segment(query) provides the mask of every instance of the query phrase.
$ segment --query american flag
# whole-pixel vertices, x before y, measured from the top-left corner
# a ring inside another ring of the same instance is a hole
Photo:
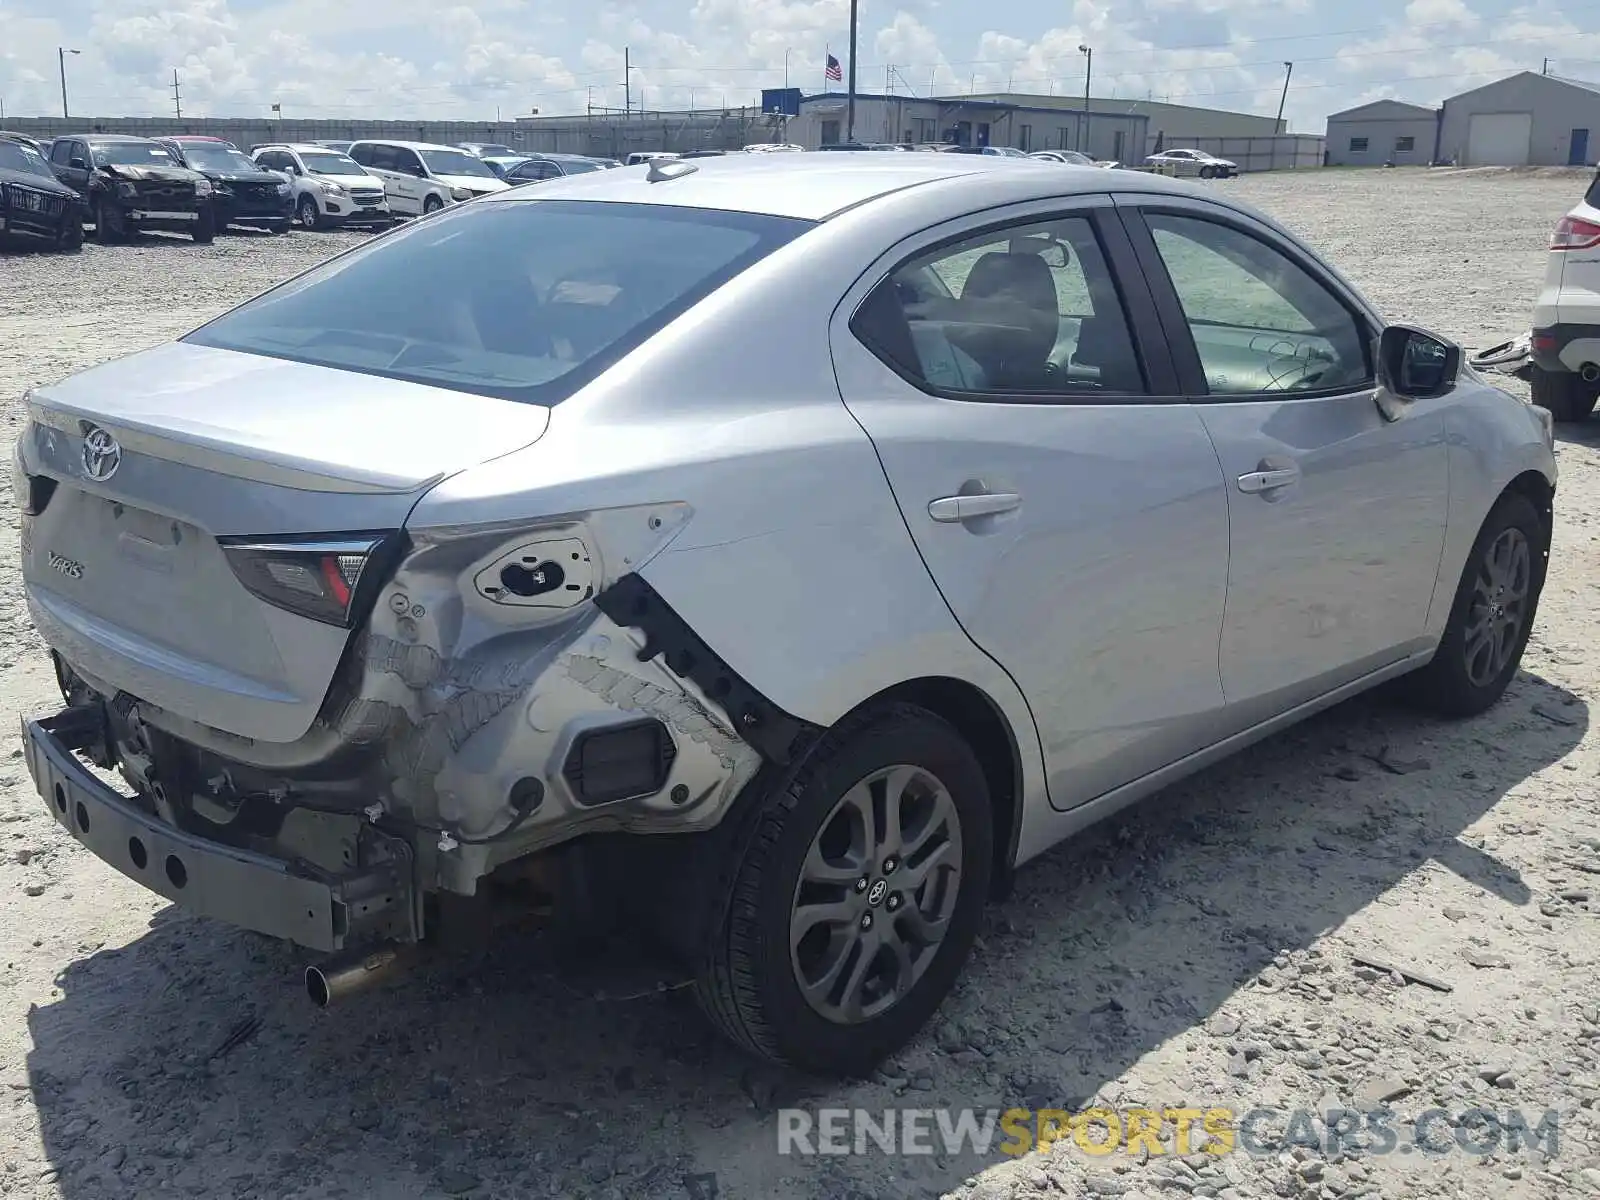
[[[826,58],[825,77],[829,80],[837,82],[842,80],[842,70],[840,62],[835,56],[828,54]]]

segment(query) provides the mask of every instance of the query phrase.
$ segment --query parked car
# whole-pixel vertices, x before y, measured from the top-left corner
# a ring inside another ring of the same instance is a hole
[[[676,159],[680,157],[677,153],[664,151],[652,151],[648,152],[632,152],[627,154],[624,159],[624,165],[631,166],[645,164],[658,159]]]
[[[65,251],[75,251],[82,246],[86,211],[78,194],[55,177],[48,163],[34,146],[0,136],[0,246],[42,245]]]
[[[316,140],[310,143],[342,153],[348,153],[350,147],[355,144],[353,140]]]
[[[742,147],[745,151],[755,153],[784,153],[805,152],[805,147],[797,144],[783,143],[753,143]]]
[[[181,164],[168,149],[152,139],[125,135],[81,134],[59,137],[52,142],[49,160],[56,177],[84,198],[99,242],[110,245],[143,231],[183,232],[202,245],[212,242],[218,227],[211,179]]]
[[[503,144],[467,142],[456,143],[456,148],[463,150],[479,158],[488,158],[493,157],[504,158],[517,156],[518,152]]]
[[[1078,151],[1070,150],[1046,150],[1032,152],[1027,155],[1028,158],[1040,161],[1054,162],[1066,165],[1086,166],[1105,169],[1119,166],[1115,161],[1103,160],[1096,160],[1089,156]]]
[[[369,173],[346,154],[311,143],[258,146],[253,155],[255,162],[263,168],[284,174],[290,180],[293,211],[298,224],[307,230],[355,224],[386,227],[394,223],[383,180]]]
[[[1535,304],[1530,339],[1532,400],[1562,422],[1582,421],[1592,413],[1600,396],[1600,173],[1596,174],[1582,199],[1557,223],[1550,241],[1544,280]]]
[[[370,174],[383,180],[391,211],[398,216],[429,215],[452,203],[468,201],[508,188],[506,184],[480,159],[454,147],[414,142],[368,140],[353,143],[348,154]]]
[[[1550,416],[1462,370],[1458,346],[1383,317],[1308,245],[1257,210],[1163,176],[1015,170],[978,155],[840,159],[821,173],[800,158],[743,156],[679,164],[647,187],[632,170],[520,189],[454,208],[316,266],[175,341],[32,390],[14,453],[27,609],[53,659],[65,707],[23,726],[23,754],[42,802],[67,833],[119,871],[184,908],[336,955],[307,972],[312,999],[327,1004],[401,970],[434,927],[433,894],[482,895],[497,882],[658,937],[691,965],[705,1012],[748,1051],[817,1071],[862,1074],[909,1039],[936,1009],[964,965],[988,897],[1020,865],[1099,818],[1339,700],[1394,679],[1423,707],[1457,717],[1493,706],[1517,671],[1545,578],[1556,476]]]
[[[486,160],[509,185],[535,182],[577,174],[588,173],[605,169],[599,161],[583,156],[551,153],[523,157],[515,160]]]
[[[1234,162],[1197,149],[1178,148],[1147,156],[1144,161],[1147,165],[1171,167],[1179,177],[1197,176],[1204,179],[1234,177],[1238,172],[1238,165]]]
[[[230,143],[218,138],[175,136],[153,139],[163,146],[182,164],[205,175],[212,183],[217,230],[224,231],[231,226],[261,228],[275,234],[286,233],[294,217],[294,191],[287,175],[266,169],[245,155]]]

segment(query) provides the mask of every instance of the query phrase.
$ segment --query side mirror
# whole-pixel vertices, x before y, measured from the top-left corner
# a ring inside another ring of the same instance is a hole
[[[1378,381],[1383,388],[1395,396],[1409,400],[1428,398],[1445,394],[1453,388],[1459,374],[1463,352],[1458,345],[1421,329],[1403,325],[1390,325],[1383,330],[1378,343]]]

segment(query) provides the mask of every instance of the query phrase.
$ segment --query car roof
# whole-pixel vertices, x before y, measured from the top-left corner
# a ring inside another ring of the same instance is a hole
[[[265,143],[254,147],[254,151],[267,150],[284,150],[301,152],[308,151],[343,154],[343,151],[332,150],[326,145],[319,143]]]
[[[413,150],[441,150],[461,153],[461,147],[456,145],[378,138],[354,139],[350,144],[353,146],[359,144],[384,145],[405,148]]]
[[[143,136],[119,134],[95,134],[87,134],[67,135],[93,143],[103,143],[107,144],[122,143],[140,143],[156,141],[159,139]]]
[[[1002,156],[925,154],[835,154],[807,152],[782,154],[741,154],[694,160],[675,160],[695,170],[651,183],[649,169],[637,167],[575,175],[542,183],[535,189],[513,189],[488,198],[491,203],[564,199],[662,204],[679,207],[730,210],[817,221],[907,188],[938,184],[946,187],[968,177],[1001,174],[1008,180],[1008,202],[1104,192],[1109,188],[1106,171]],[[1204,194],[1193,186],[1159,176],[1130,173],[1115,183],[1120,191],[1159,191],[1185,195]],[[990,186],[985,179],[972,179],[973,186]]]

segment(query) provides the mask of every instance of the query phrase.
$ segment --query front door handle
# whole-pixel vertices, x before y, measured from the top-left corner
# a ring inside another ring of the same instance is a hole
[[[1022,499],[1018,493],[982,493],[981,494],[948,496],[930,501],[927,509],[931,520],[943,523],[957,523],[980,517],[994,515],[1012,511],[1019,507]]]
[[[1297,468],[1285,468],[1261,470],[1240,475],[1236,481],[1240,491],[1249,494],[1258,494],[1270,492],[1296,483],[1301,475]]]

